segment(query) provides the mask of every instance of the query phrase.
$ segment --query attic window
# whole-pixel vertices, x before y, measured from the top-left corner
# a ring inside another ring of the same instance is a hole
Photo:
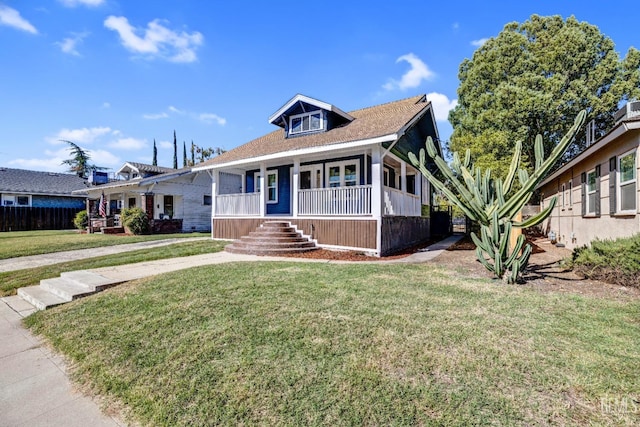
[[[318,110],[313,112],[295,115],[290,117],[290,122],[289,131],[290,135],[321,130],[324,128],[323,117],[322,112]]]

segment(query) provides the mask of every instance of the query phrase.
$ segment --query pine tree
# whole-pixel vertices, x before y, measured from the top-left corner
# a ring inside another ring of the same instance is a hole
[[[187,142],[183,141],[183,167],[187,167],[187,156],[186,143]]]
[[[194,165],[195,165],[195,146],[192,140],[191,143],[191,164]]]

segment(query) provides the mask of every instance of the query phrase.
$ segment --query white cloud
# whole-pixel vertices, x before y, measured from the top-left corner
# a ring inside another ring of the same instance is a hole
[[[173,149],[173,142],[171,141],[159,141],[158,144],[159,147],[165,148],[169,148]]]
[[[138,150],[146,147],[147,145],[146,140],[129,137],[125,138],[120,138],[116,140],[109,143],[109,147],[124,150]]]
[[[76,56],[80,56],[80,54],[77,50],[77,45],[81,43],[88,35],[88,33],[82,33],[78,34],[73,34],[73,36],[64,39],[60,42],[54,43],[61,48],[62,52]]]
[[[459,29],[460,28],[460,24],[458,22],[454,22],[452,25],[452,29],[455,31]]]
[[[37,29],[29,22],[25,19],[21,17],[20,13],[16,10],[7,6],[0,4],[0,25],[3,25],[11,27],[34,34],[38,33]]]
[[[105,0],[59,0],[60,3],[67,7],[85,6],[92,7],[96,7],[101,5],[104,4]]]
[[[9,162],[10,165],[26,169],[42,171],[58,172],[63,173],[68,172],[68,166],[61,163],[70,158],[68,146],[55,151],[49,150],[45,150],[43,158],[23,158],[15,159]],[[121,166],[121,159],[106,150],[86,150],[90,157],[90,163],[103,167],[114,168]]]
[[[109,109],[111,106],[112,105],[108,102],[103,102],[102,107],[102,108]]]
[[[185,114],[185,111],[179,109],[173,106],[169,106],[168,109],[168,110],[177,114]]]
[[[203,42],[203,35],[198,32],[189,33],[183,32],[176,32],[162,25],[161,21],[157,19],[148,23],[146,29],[141,29],[131,26],[126,17],[109,16],[104,22],[105,27],[118,33],[123,46],[134,53],[141,54],[149,58],[161,58],[173,62],[185,63],[197,61],[196,50]],[[142,38],[136,33],[143,34]]]
[[[430,80],[435,77],[435,73],[429,69],[429,67],[419,58],[414,53],[410,53],[399,57],[396,61],[396,63],[404,61],[408,63],[411,67],[401,78],[399,81],[392,79],[382,86],[386,90],[392,90],[397,89],[404,90],[418,87],[424,80]]]
[[[68,140],[77,144],[88,143],[92,143],[98,138],[111,132],[111,128],[107,127],[95,127],[91,128],[69,129],[63,128],[54,136],[47,138],[50,143],[58,145],[64,143],[60,140]]]
[[[145,119],[152,120],[156,120],[166,118],[170,117],[169,116],[166,112],[161,112],[163,113],[149,114],[143,114],[143,118]]]
[[[226,123],[226,119],[212,113],[201,113],[198,117],[199,120],[209,124],[214,122],[215,121],[219,125],[224,126]]]
[[[470,43],[471,45],[476,47],[480,47],[486,43],[489,39],[490,38],[482,38],[480,39],[471,41]]]
[[[449,111],[456,107],[458,103],[457,99],[450,100],[446,95],[434,92],[425,95],[427,96],[427,100],[431,102],[436,120],[439,121],[447,121]]]

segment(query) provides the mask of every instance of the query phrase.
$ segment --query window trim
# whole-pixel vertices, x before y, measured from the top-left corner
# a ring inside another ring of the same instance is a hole
[[[32,207],[32,196],[30,195],[10,193],[6,193],[1,195],[2,206],[23,207]],[[27,197],[27,204],[18,204],[18,197]]]
[[[597,177],[597,172],[596,168],[586,171],[586,179],[585,186],[586,184],[585,192],[586,212],[586,216],[596,216],[597,212],[596,205],[591,206],[589,202],[589,196],[593,194],[597,195],[598,191],[597,187],[598,183]],[[593,191],[589,190],[589,177],[592,173],[595,178],[595,184],[594,182],[595,187]],[[596,199],[595,203],[599,202]]]
[[[360,185],[360,159],[354,159],[350,160],[344,160],[335,162],[327,163],[325,167],[325,188],[340,188],[347,187],[345,184],[345,166],[355,164],[355,186]],[[340,185],[337,187],[331,187],[330,182],[330,172],[329,174],[330,168],[338,166],[340,169]]]
[[[320,131],[324,129],[325,123],[324,115],[322,110],[314,110],[314,111],[293,115],[289,117],[289,135],[295,135],[307,133]],[[309,129],[307,130],[302,129],[302,124],[300,131],[294,131],[293,122],[294,119],[301,118],[303,119],[305,117],[309,117]],[[320,126],[316,129],[311,129],[311,116],[316,115],[317,113],[320,117]]]
[[[616,214],[635,214],[637,210],[637,154],[635,148],[618,156],[616,160],[617,171],[616,172]],[[633,209],[623,210],[621,209],[622,205],[622,187],[633,184],[636,191],[633,192],[635,198],[634,203],[635,207]],[[634,177],[630,180],[622,182],[622,173],[621,160],[630,155],[634,155],[633,173]]]
[[[278,172],[277,168],[272,170],[267,170],[266,173],[267,177],[266,188],[267,192],[265,196],[265,200],[267,204],[277,204],[279,196],[278,187]],[[275,186],[273,187],[275,190],[275,199],[270,201],[269,197],[269,193],[268,178],[271,175],[275,175]],[[261,187],[260,182],[262,178],[260,171],[254,173],[254,193],[260,193]]]
[[[302,189],[301,186],[302,181],[301,180],[301,176],[303,172],[310,172],[310,181],[311,187],[308,189],[316,189],[323,188],[323,168],[321,163],[316,164],[312,164],[303,166],[300,166],[299,173],[299,190],[309,190],[307,189]],[[316,180],[318,172],[320,176],[319,185],[315,185],[319,183]]]

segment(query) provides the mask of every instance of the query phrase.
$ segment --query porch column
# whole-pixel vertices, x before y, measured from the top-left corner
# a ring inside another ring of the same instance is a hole
[[[216,213],[216,204],[218,192],[218,187],[219,173],[217,170],[213,170],[212,172],[211,170],[212,190],[212,215],[211,213],[212,218],[215,217]]]
[[[299,199],[298,201],[299,183],[299,179],[300,159],[296,157],[293,164],[293,176],[292,178],[293,182],[291,187],[293,192],[292,197],[292,213],[293,217],[298,217],[298,207]]]
[[[401,166],[400,189],[402,192],[407,193],[407,179],[406,162],[401,160],[400,165],[401,163]]]
[[[260,194],[260,217],[265,217],[266,211],[266,167],[265,163],[261,163],[260,166],[260,190],[259,188]]]
[[[371,186],[371,211],[373,218],[375,218],[377,222],[376,239],[376,251],[380,254],[382,246],[382,238],[381,234],[382,228],[382,219],[383,187],[383,169],[382,164],[383,160],[381,154],[381,147],[377,145],[371,149],[371,156],[372,160],[371,165],[371,175],[372,179]]]

